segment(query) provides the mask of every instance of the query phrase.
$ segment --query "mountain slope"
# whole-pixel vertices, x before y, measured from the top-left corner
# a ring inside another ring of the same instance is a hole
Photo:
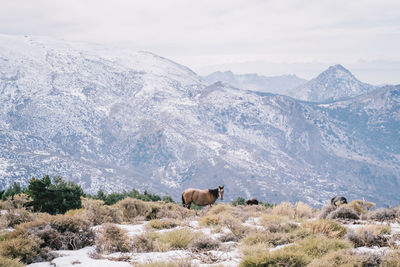
[[[339,64],[330,67],[315,78],[308,82],[293,89],[288,91],[288,95],[298,99],[309,101],[318,102],[337,100],[360,95],[378,88],[371,85],[361,82],[349,71]]]
[[[221,72],[219,71],[210,74],[204,77],[205,81],[211,84],[221,81],[221,82],[225,82],[237,88],[248,90],[273,93],[284,94],[285,92],[303,84],[306,83],[306,80],[299,78],[295,75],[285,75],[268,77],[256,74],[235,74],[230,71]]]
[[[289,97],[237,89],[223,83],[205,84],[201,78],[187,68],[151,53],[114,50],[41,38],[0,36],[0,185],[4,188],[16,180],[26,185],[29,178],[46,174],[61,175],[80,184],[88,191],[95,192],[101,188],[107,191],[135,188],[163,194],[168,193],[177,199],[185,187],[211,188],[221,184],[226,184],[226,199],[231,200],[238,196],[253,197],[271,201],[304,201],[318,206],[335,194],[344,194],[350,199],[364,197],[381,205],[398,203],[400,148],[397,139],[399,132],[399,87],[387,87],[356,98],[329,104],[320,104],[298,101]]]

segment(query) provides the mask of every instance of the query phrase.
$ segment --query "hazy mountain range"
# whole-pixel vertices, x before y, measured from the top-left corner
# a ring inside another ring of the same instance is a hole
[[[301,85],[305,84],[307,81],[298,77],[295,75],[285,75],[268,77],[256,74],[235,74],[230,71],[223,71],[225,72],[218,71],[203,77],[205,81],[211,84],[220,81],[225,82],[237,88],[262,92],[266,92],[273,93],[282,94],[292,89]]]
[[[239,89],[224,83],[215,83],[210,85],[188,68],[148,52],[135,52],[81,44],[72,44],[50,39],[0,35],[0,185],[3,189],[15,181],[26,184],[31,176],[58,175],[77,182],[87,191],[94,192],[101,188],[107,191],[135,188],[161,194],[168,193],[178,200],[183,189],[187,187],[210,188],[225,184],[225,196],[228,201],[239,196],[254,197],[272,202],[301,200],[317,206],[337,194],[344,195],[349,199],[364,198],[381,206],[399,204],[400,150],[400,86],[387,86],[364,93],[364,89],[357,89],[361,95],[343,100],[326,103],[306,102],[285,96]],[[340,87],[330,80],[323,82],[323,75],[317,79],[323,85],[333,85],[335,93],[326,96],[334,100]]]
[[[356,96],[380,88],[360,81],[348,70],[341,65],[337,64],[328,68],[316,77],[308,82],[294,75],[285,75],[269,77],[255,74],[235,74],[230,71],[220,72],[214,72],[203,78],[210,84],[220,81],[225,82],[233,86],[241,89],[280,94],[287,95],[297,99],[315,102],[320,102],[338,100]]]

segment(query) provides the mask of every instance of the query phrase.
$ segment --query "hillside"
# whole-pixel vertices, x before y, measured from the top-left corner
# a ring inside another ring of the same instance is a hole
[[[399,87],[386,87],[358,97],[328,104],[321,104],[299,101],[289,97],[237,89],[223,83],[208,85],[190,69],[149,52],[134,52],[84,44],[71,44],[51,39],[0,35],[0,186],[6,188],[16,180],[26,185],[31,176],[40,177],[45,174],[60,175],[81,185],[86,191],[95,192],[101,188],[108,192],[134,188],[171,195],[177,200],[185,187],[211,188],[224,183],[227,201],[239,196],[266,199],[272,202],[301,200],[313,205],[320,205],[334,194],[345,194],[349,199],[364,198],[381,206],[399,204],[400,145],[397,141],[399,130]]]

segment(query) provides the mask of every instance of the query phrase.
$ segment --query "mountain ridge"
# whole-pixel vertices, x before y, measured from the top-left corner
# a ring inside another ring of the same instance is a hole
[[[302,100],[316,102],[335,101],[350,97],[353,97],[380,88],[360,81],[347,69],[340,64],[335,65],[331,66],[316,77],[304,84],[292,89],[287,94],[292,97]]]
[[[187,187],[209,188],[224,183],[227,201],[240,196],[267,199],[272,202],[301,200],[313,205],[321,205],[333,195],[342,194],[351,199],[363,197],[380,205],[399,203],[399,146],[395,141],[399,131],[399,88],[394,86],[379,88],[367,95],[326,104],[300,101],[283,95],[266,94],[235,88],[225,83],[207,84],[188,68],[153,54],[110,50],[103,48],[93,49],[29,37],[0,37],[0,75],[0,186],[4,188],[16,181],[26,184],[30,176],[59,175],[78,183],[91,192],[102,189],[107,192],[135,188],[163,194],[167,193],[178,199],[183,189]]]

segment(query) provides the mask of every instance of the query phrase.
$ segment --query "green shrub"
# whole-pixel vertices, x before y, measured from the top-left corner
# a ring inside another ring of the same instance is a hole
[[[236,198],[238,199],[233,200],[231,204],[234,206],[243,205],[247,204],[246,203],[244,198],[240,197]]]
[[[267,208],[272,208],[276,205],[274,204],[272,204],[270,203],[266,200],[264,204],[263,205]]]
[[[52,214],[62,214],[71,209],[77,209],[81,208],[81,198],[84,194],[82,188],[78,185],[72,182],[68,182],[64,181],[61,177],[57,176],[53,177],[53,183],[48,175],[45,175],[43,178],[39,179],[33,177],[30,181],[27,189],[27,193],[33,200],[27,204],[33,207],[35,211],[46,212]]]
[[[172,198],[172,197],[167,195],[162,197],[162,201],[166,203],[175,203],[175,202]]]
[[[14,197],[14,196],[24,192],[26,190],[23,190],[21,186],[18,182],[14,182],[13,185],[6,190],[1,192],[1,198],[2,200],[6,200]]]

